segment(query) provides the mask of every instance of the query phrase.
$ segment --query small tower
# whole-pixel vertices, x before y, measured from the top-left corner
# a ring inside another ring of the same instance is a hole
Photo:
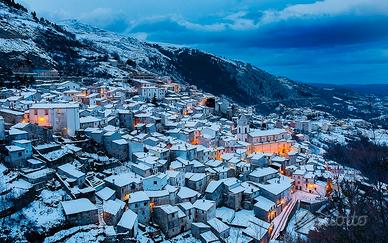
[[[246,142],[247,140],[248,135],[249,131],[249,126],[248,121],[245,115],[243,114],[238,118],[237,123],[237,138],[239,141],[243,141]]]

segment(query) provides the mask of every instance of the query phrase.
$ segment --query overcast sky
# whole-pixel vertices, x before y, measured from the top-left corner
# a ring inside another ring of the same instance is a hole
[[[331,0],[315,1],[303,0],[295,1],[271,0],[108,0],[19,0],[28,8],[36,11],[39,15],[55,21],[67,19],[77,19],[104,29],[150,41],[185,45],[205,50],[221,56],[250,62],[263,69],[278,75],[282,75],[299,81],[312,82],[341,83],[388,83],[388,0]]]

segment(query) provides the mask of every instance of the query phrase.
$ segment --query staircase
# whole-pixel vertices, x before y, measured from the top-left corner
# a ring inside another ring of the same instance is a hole
[[[106,224],[103,218],[103,202],[98,198],[96,198],[96,205],[98,210],[98,214],[99,224],[101,226],[106,226]]]
[[[271,235],[271,240],[274,240],[278,238],[280,234],[281,231],[283,231],[287,224],[288,220],[290,216],[293,211],[294,207],[296,206],[298,201],[296,199],[292,199],[291,201],[282,212],[278,217],[280,217],[281,218],[277,220],[276,219],[275,217],[274,221],[276,220],[277,224],[274,224],[274,228]]]
[[[103,183],[105,182],[96,177],[92,175],[88,175],[90,176],[87,176],[85,180],[89,185],[90,186],[97,190],[103,187],[105,183]]]

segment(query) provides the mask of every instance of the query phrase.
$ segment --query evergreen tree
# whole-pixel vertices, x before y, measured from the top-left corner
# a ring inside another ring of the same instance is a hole
[[[134,67],[136,66],[136,62],[132,61],[134,60],[128,59],[126,62],[127,65]]]
[[[34,20],[38,20],[37,16],[35,11],[34,11],[32,12],[31,13],[31,14]]]
[[[156,107],[158,105],[155,93],[151,101],[151,103],[155,105]]]

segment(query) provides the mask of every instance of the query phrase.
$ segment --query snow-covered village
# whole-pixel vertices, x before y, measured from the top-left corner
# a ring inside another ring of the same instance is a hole
[[[40,18],[17,3],[8,0],[0,2],[1,12],[0,33],[0,57],[8,63],[18,58],[23,60],[13,66],[0,65],[0,242],[170,242],[235,243],[258,242],[383,242],[388,239],[388,126],[388,96],[367,95],[329,88],[316,88],[271,75],[241,62],[233,61],[185,48],[160,46],[122,37],[74,22],[65,28]],[[13,27],[24,36],[21,26],[32,29],[50,28],[51,38],[69,38],[79,54],[76,64],[62,63],[57,57],[63,50],[44,53],[40,43],[35,38],[33,44],[6,37]],[[216,66],[226,72],[236,70],[237,75],[231,81],[217,72],[209,72]],[[259,82],[264,74],[264,82],[245,87],[242,81]],[[19,53],[39,53],[27,61]],[[23,44],[35,46],[24,50]],[[178,63],[179,58],[191,61]],[[39,66],[43,60],[50,64]],[[271,89],[287,90],[277,93]],[[108,50],[118,47],[113,54]],[[82,72],[76,70],[82,66]]]
[[[346,136],[358,133],[355,124],[366,122],[350,119],[338,120],[314,110],[295,110],[293,115],[282,117],[275,115],[265,117],[213,95],[201,92],[193,86],[185,86],[170,82],[168,77],[149,79],[133,79],[128,82],[117,80],[96,82],[89,86],[82,86],[74,81],[54,82],[42,81],[33,88],[19,90],[1,89],[0,138],[7,144],[3,150],[1,208],[3,237],[21,240],[32,230],[39,234],[49,234],[45,242],[56,242],[71,238],[76,241],[91,240],[135,240],[146,242],[151,239],[157,242],[169,239],[188,242],[267,242],[287,233],[292,237],[303,238],[317,225],[327,223],[328,218],[337,213],[325,210],[328,200],[344,179],[369,187],[368,181],[360,172],[323,158],[323,147],[329,137],[344,143]],[[306,119],[313,114],[314,120]]]

